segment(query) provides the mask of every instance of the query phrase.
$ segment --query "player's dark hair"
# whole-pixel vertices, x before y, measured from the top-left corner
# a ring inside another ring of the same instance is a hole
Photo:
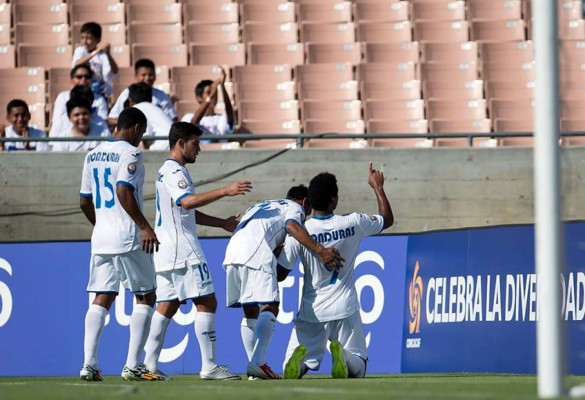
[[[335,175],[327,172],[323,172],[313,177],[309,184],[308,195],[310,203],[314,210],[321,211],[326,211],[333,197],[338,196],[338,190],[337,181]]]
[[[201,97],[206,87],[210,86],[214,83],[213,82],[212,80],[201,80],[195,87],[195,96],[197,97]]]
[[[130,107],[123,110],[118,117],[117,122],[116,128],[119,130],[130,129],[136,125],[145,126],[147,125],[147,119],[143,112],[137,108],[133,107]]]
[[[9,102],[8,103],[6,107],[7,115],[9,115],[14,108],[22,107],[25,108],[26,112],[30,114],[30,112],[27,104],[24,100],[18,99],[14,99]]]
[[[136,61],[134,65],[135,74],[137,74],[139,69],[142,68],[146,68],[151,69],[154,71],[156,70],[154,62],[152,60],[143,58]]]
[[[182,140],[187,141],[193,136],[200,137],[203,133],[202,129],[198,125],[187,122],[176,122],[171,125],[169,133],[169,148],[173,149],[179,139],[184,139]]]
[[[91,113],[91,102],[87,99],[83,97],[71,97],[70,99],[66,104],[67,116],[70,117],[72,112],[75,108],[83,108],[89,111],[90,115]]]
[[[302,185],[295,186],[290,188],[287,193],[286,198],[286,199],[291,200],[295,200],[300,201],[307,198],[308,196],[308,188],[305,186],[301,184]]]
[[[86,33],[90,34],[95,37],[97,41],[101,40],[102,33],[102,29],[100,25],[98,23],[94,22],[88,22],[83,24],[80,30],[80,33]]]
[[[76,74],[77,76],[77,71],[81,69],[86,69],[88,72],[89,77],[90,75],[90,79],[93,78],[93,72],[88,64],[80,64],[73,67],[70,72],[70,78],[73,79]]]
[[[91,88],[87,86],[83,85],[79,85],[74,87],[70,90],[70,99],[75,98],[82,98],[86,99],[92,104],[95,98],[94,94]]]
[[[152,87],[145,83],[140,82],[132,84],[128,87],[129,93],[128,97],[131,99],[134,104],[138,104],[144,102],[152,102]]]

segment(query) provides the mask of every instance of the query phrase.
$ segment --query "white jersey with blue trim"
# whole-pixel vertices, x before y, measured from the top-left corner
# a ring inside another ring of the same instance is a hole
[[[287,237],[285,246],[278,259],[278,263],[285,268],[292,269],[299,257],[304,271],[304,280],[301,304],[297,318],[309,322],[324,322],[346,318],[359,310],[359,303],[355,287],[354,266],[360,242],[364,237],[380,233],[384,225],[383,216],[355,213],[344,215],[316,216],[307,221],[305,225],[312,238],[323,246],[336,248],[345,260],[344,265],[338,272],[332,272],[312,253],[292,237]]]
[[[154,254],[154,264],[157,272],[167,271],[186,267],[188,265],[202,264],[206,262],[196,230],[195,209],[186,210],[179,203],[184,197],[195,193],[194,186],[187,168],[173,159],[167,159],[159,169],[156,184],[156,209],[155,232],[160,243],[159,251]]]
[[[116,185],[125,185],[131,188],[141,211],[143,207],[143,187],[145,171],[142,151],[125,141],[112,139],[102,143],[87,154],[85,158],[81,182],[80,196],[92,198],[95,210],[96,220],[91,240],[93,254],[121,254],[141,247],[140,230],[119,202],[116,193]]]
[[[303,225],[305,215],[303,207],[293,200],[268,200],[250,207],[243,215],[227,246],[223,266],[234,265],[243,266],[254,269],[260,269],[268,265],[276,266],[276,260],[273,254],[274,249],[285,241],[286,233],[285,224],[290,220]]]

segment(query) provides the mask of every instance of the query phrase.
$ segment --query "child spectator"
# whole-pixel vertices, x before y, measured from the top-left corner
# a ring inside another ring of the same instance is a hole
[[[97,87],[95,91],[107,97],[112,94],[112,83],[115,75],[118,71],[118,67],[115,61],[110,54],[110,43],[104,43],[100,44],[102,31],[100,24],[93,22],[89,22],[82,25],[79,46],[75,49],[72,60],[72,67],[83,64],[88,64],[93,72],[93,82]]]
[[[148,141],[148,136],[164,136],[168,137],[171,126],[173,122],[163,111],[162,109],[154,105],[152,101],[153,97],[153,91],[151,86],[145,83],[136,83],[129,86],[129,90],[128,105],[139,109],[147,116],[147,127],[144,135],[142,144],[145,149],[156,150],[169,150],[169,140],[164,140]]]
[[[234,133],[235,124],[233,108],[225,86],[226,72],[221,68],[221,76],[214,81],[208,80],[203,80],[196,85],[195,90],[195,97],[199,105],[195,113],[188,113],[183,116],[182,121],[197,124],[204,130],[204,134],[222,136]],[[217,104],[218,91],[221,86],[225,107],[225,113],[219,114],[214,111]],[[201,143],[209,143],[209,141],[201,141]]]
[[[81,97],[73,97],[66,103],[67,114],[73,126],[64,132],[60,137],[109,137],[111,132],[106,128],[101,129],[91,124],[91,103],[88,99]],[[54,142],[52,151],[88,151],[96,147],[100,143],[96,141],[72,141],[68,142]]]
[[[153,87],[156,79],[156,71],[154,62],[149,59],[140,59],[135,62],[134,66],[136,83],[144,83],[152,87],[152,104],[161,108],[168,117],[174,122],[178,121],[178,117],[171,99],[165,92]],[[108,123],[115,126],[118,116],[124,108],[124,104],[130,95],[128,89],[124,89],[117,99],[108,116]]]
[[[72,68],[70,72],[70,81],[73,87],[80,86],[84,86],[91,88],[93,73],[88,64],[79,64]],[[67,118],[66,105],[67,101],[70,99],[70,90],[60,92],[55,101],[52,116],[52,124],[55,124],[56,121],[63,117]],[[108,106],[106,98],[98,93],[94,93],[94,99],[92,103],[92,114],[96,114],[105,120],[108,116]]]
[[[10,125],[6,126],[0,125],[0,136],[8,138],[46,137],[45,131],[33,128],[28,125],[31,117],[27,103],[19,99],[13,99],[6,105],[7,113],[6,118]],[[0,150],[11,151],[24,150],[48,151],[49,147],[47,142],[6,142],[0,144]]]

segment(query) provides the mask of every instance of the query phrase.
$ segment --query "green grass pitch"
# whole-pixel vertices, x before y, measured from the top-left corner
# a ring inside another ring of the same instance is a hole
[[[346,399],[406,399],[410,400],[427,399],[512,399],[517,400],[537,398],[536,377],[524,375],[458,374],[403,374],[401,375],[371,375],[364,379],[356,380],[334,380],[325,375],[312,375],[301,380],[263,381],[202,381],[195,375],[183,375],[173,376],[174,380],[170,382],[123,382],[119,376],[106,376],[103,382],[88,383],[80,381],[77,377],[37,378],[4,377],[0,378],[0,400],[15,399],[134,399],[138,400],[157,399],[207,399],[211,400],[234,399],[240,400],[251,399],[267,399],[274,400],[297,399],[341,400]],[[566,380],[569,385],[585,382],[585,378],[571,376]]]

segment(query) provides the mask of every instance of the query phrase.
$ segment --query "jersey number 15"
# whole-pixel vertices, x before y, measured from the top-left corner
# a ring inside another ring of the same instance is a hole
[[[103,176],[103,186],[110,194],[110,199],[104,202],[104,208],[112,208],[115,204],[115,193],[114,188],[112,184],[109,180],[111,173],[111,168],[107,167],[109,168],[105,168]],[[102,187],[100,183],[99,171],[98,168],[93,168],[93,175],[95,182],[96,191],[95,198],[95,208],[98,209],[102,207],[102,197],[101,195]]]

